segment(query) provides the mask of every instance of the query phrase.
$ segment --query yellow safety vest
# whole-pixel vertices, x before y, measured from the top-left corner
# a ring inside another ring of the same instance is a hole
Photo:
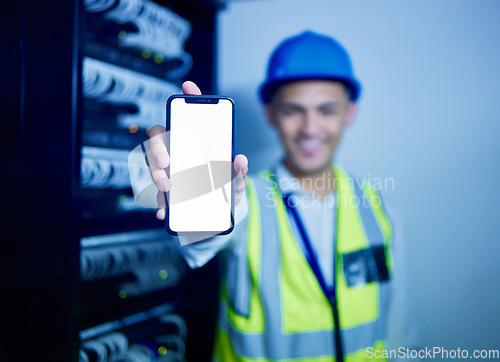
[[[240,240],[229,250],[227,271],[222,283],[220,306],[213,359],[220,361],[299,361],[331,362],[336,360],[333,308],[320,286],[297,242],[298,237],[291,227],[285,206],[271,174],[267,172],[250,181],[247,189],[249,204],[248,237],[244,240]],[[335,257],[335,282],[336,302],[344,362],[355,362],[367,360],[366,349],[381,350],[385,348],[386,323],[390,284],[391,254],[389,247],[391,236],[391,226],[382,208],[380,198],[374,189],[348,177],[347,172],[334,165],[337,199]]]

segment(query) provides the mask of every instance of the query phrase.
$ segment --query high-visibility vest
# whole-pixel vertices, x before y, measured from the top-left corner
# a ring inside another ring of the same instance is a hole
[[[289,221],[286,208],[269,171],[248,182],[249,213],[247,240],[240,240],[228,251],[227,270],[222,282],[219,315],[216,333],[213,359],[220,361],[334,361],[336,356],[333,309],[299,246],[298,236]],[[386,322],[390,288],[391,253],[389,248],[391,237],[391,226],[382,208],[380,198],[374,189],[348,177],[347,173],[339,167],[335,166],[337,200],[335,254],[335,287],[338,315],[338,321],[344,361],[353,362],[366,360],[385,348]],[[369,346],[374,349],[367,354]]]

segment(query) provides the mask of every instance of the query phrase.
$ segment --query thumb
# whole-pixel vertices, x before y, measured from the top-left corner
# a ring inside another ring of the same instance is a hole
[[[185,81],[182,85],[182,89],[184,94],[187,95],[200,95],[202,94],[200,89],[199,88],[194,82],[190,81]]]
[[[247,174],[248,170],[248,160],[246,156],[242,154],[240,154],[235,157],[234,162],[234,168],[237,175],[241,172],[241,176],[245,176]]]

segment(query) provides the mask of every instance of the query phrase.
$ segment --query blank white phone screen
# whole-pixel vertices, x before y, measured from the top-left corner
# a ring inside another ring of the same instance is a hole
[[[231,226],[232,194],[231,170],[232,166],[232,133],[233,105],[231,101],[226,99],[219,99],[218,103],[188,103],[182,98],[175,98],[171,101],[170,120],[170,133],[168,137],[170,144],[170,176],[172,184],[168,197],[169,209],[169,225],[171,230],[179,233],[184,232],[220,232],[228,230]]]

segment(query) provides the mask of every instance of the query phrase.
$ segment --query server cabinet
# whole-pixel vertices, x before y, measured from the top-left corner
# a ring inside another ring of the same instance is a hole
[[[217,295],[217,261],[212,262],[202,271],[189,271],[180,258],[173,243],[166,240],[163,224],[154,218],[154,211],[138,207],[135,203],[128,173],[134,171],[127,157],[132,149],[146,140],[145,129],[155,123],[163,123],[162,101],[166,94],[177,92],[183,80],[194,79],[205,93],[215,93],[215,16],[220,7],[213,1],[191,0],[135,0],[39,1],[3,1],[0,6],[0,94],[3,131],[2,154],[2,184],[3,196],[0,260],[2,320],[0,330],[0,361],[46,360],[50,361],[117,360],[149,348],[152,360],[175,356],[182,361],[180,339],[188,346],[185,356],[188,360],[203,360],[209,358]]]

